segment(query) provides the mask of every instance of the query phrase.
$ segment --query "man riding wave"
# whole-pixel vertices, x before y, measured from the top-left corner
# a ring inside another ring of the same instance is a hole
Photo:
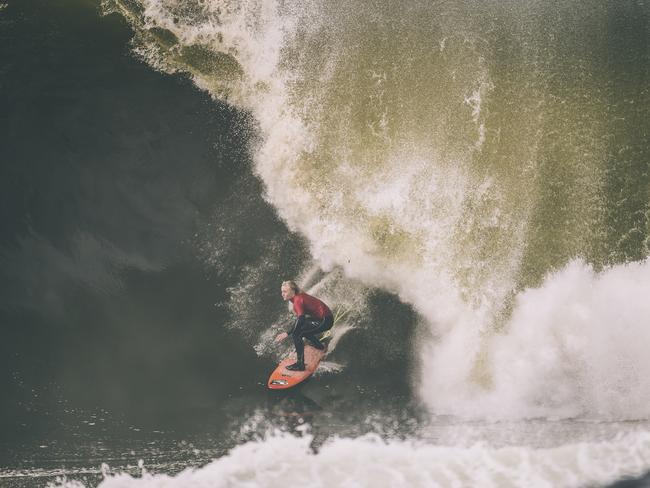
[[[290,301],[293,306],[293,310],[297,318],[292,328],[287,332],[280,333],[275,339],[277,343],[291,335],[296,349],[297,361],[286,367],[289,371],[305,371],[303,338],[307,339],[311,345],[320,350],[324,350],[326,346],[318,339],[317,335],[330,329],[333,325],[333,316],[331,311],[325,303],[317,298],[300,291],[295,281],[284,281],[281,286],[281,294],[284,301]]]

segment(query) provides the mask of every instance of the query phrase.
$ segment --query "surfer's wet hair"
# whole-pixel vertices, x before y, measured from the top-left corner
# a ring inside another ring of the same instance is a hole
[[[294,281],[290,280],[286,280],[285,282],[284,280],[281,286],[287,286],[294,291],[295,295],[296,294],[300,293],[300,290],[298,286]]]

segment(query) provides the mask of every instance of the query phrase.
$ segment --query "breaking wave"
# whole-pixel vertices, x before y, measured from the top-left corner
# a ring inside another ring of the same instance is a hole
[[[261,137],[255,152],[255,172],[265,184],[265,195],[289,227],[307,238],[312,256],[323,270],[343,269],[345,278],[393,292],[421,314],[422,332],[417,344],[422,362],[416,383],[433,412],[480,417],[574,417],[636,419],[650,416],[650,365],[642,345],[647,344],[649,279],[647,178],[636,170],[648,157],[639,124],[647,124],[648,84],[624,92],[626,71],[610,69],[610,53],[623,42],[631,65],[646,59],[614,24],[604,37],[602,30],[609,18],[635,14],[603,5],[584,11],[576,7],[545,2],[411,2],[382,6],[365,2],[169,0],[106,0],[105,9],[124,15],[135,29],[134,51],[158,70],[188,72],[198,87],[253,114]],[[410,450],[402,446],[374,446],[379,452]]]

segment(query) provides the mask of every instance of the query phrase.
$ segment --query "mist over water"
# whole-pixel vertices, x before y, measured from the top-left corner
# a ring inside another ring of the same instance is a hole
[[[365,2],[184,2],[152,0],[137,3],[107,2],[105,8],[124,13],[136,29],[135,51],[158,69],[189,71],[199,87],[252,112],[260,126],[261,140],[255,154],[255,171],[265,184],[266,197],[289,226],[307,237],[311,254],[324,270],[342,267],[345,277],[396,293],[421,315],[426,332],[415,347],[422,360],[417,383],[433,411],[482,417],[577,416],[623,419],[646,418],[648,391],[627,408],[617,399],[624,390],[642,391],[640,378],[650,371],[632,344],[648,326],[647,311],[637,294],[647,290],[648,266],[622,267],[622,263],[643,260],[648,253],[648,149],[644,136],[648,128],[648,8],[642,3],[622,3],[583,8],[571,2],[499,2],[372,4]],[[518,337],[523,333],[541,334],[541,340],[527,343],[534,353],[543,344],[551,365],[547,370],[522,352]],[[584,300],[586,314],[574,316],[563,302],[567,287]],[[572,349],[574,337],[596,332],[585,347],[601,354]],[[622,361],[641,375],[620,375],[620,369],[601,367]],[[512,379],[507,366],[523,362],[527,377]],[[617,289],[602,301],[592,290],[598,287]],[[622,334],[616,342],[606,340],[613,327]],[[580,269],[585,278],[563,286]],[[598,392],[602,383],[611,385],[611,396]],[[502,393],[501,387],[518,391],[516,399]],[[602,371],[591,381],[581,371]],[[592,305],[597,301],[608,313],[596,313]]]

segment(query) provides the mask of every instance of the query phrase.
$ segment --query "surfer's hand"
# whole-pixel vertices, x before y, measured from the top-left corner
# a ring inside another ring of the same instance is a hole
[[[281,332],[283,333],[278,334],[275,339],[275,342],[279,342],[285,339],[289,335],[285,332]]]

